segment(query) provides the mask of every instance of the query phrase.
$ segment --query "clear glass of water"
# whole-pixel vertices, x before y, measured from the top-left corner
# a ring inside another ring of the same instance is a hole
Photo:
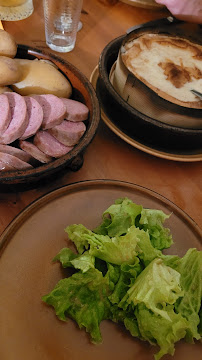
[[[21,20],[26,18],[30,16],[33,12],[34,9],[32,0],[0,0],[0,20],[13,21]]]
[[[45,25],[46,44],[53,50],[59,52],[68,52],[74,49],[76,41],[77,32],[79,23],[83,0],[43,0],[44,11]]]

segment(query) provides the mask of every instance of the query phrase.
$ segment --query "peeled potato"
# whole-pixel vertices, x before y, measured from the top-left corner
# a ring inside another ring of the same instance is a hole
[[[14,58],[17,52],[17,46],[14,37],[4,30],[0,29],[0,55],[5,56],[12,58]]]
[[[12,92],[12,90],[8,87],[4,86],[0,86],[0,94],[2,94],[6,92]]]
[[[55,95],[59,97],[65,97],[69,98],[72,93],[72,88],[70,83],[65,76],[52,65],[42,60],[15,59],[19,65],[22,71],[22,77],[20,81],[12,85],[12,89],[16,92],[24,96],[35,94],[51,94]]]
[[[20,80],[21,76],[21,72],[19,64],[15,61],[17,60],[4,56],[0,56],[0,86],[5,86],[10,85]]]

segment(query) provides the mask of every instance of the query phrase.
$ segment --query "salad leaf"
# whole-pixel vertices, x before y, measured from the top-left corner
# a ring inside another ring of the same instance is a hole
[[[137,255],[138,255],[145,265],[148,265],[151,261],[157,257],[161,257],[162,253],[157,249],[154,248],[151,243],[149,233],[144,231],[137,228],[133,225],[130,227],[125,235],[111,237],[107,235],[100,235],[88,230],[83,226],[79,225],[71,225],[65,229],[68,232],[70,240],[74,242],[77,248],[80,249],[85,243],[85,248],[89,249],[89,254],[110,263],[120,265],[124,262],[130,263],[134,263]]]
[[[124,317],[124,321],[123,322],[125,326],[125,328],[129,331],[132,336],[141,338],[140,329],[139,331],[138,322],[136,316],[134,314],[132,315],[126,313]]]
[[[118,266],[119,272],[119,276],[118,280],[115,284],[115,287],[113,293],[109,296],[109,300],[110,300],[112,304],[119,304],[119,303],[131,285],[135,280],[141,271],[142,267],[140,263],[138,258],[136,258],[134,264],[123,263],[119,268]]]
[[[90,334],[92,342],[99,344],[102,340],[100,325],[101,321],[107,319],[117,323],[121,323],[133,336],[160,347],[159,351],[155,356],[155,360],[159,360],[164,354],[174,354],[175,343],[183,338],[187,341],[192,342],[201,338],[202,332],[202,252],[195,249],[189,249],[183,257],[162,254],[162,250],[170,247],[173,241],[169,228],[164,227],[164,222],[170,217],[160,210],[152,209],[146,209],[127,198],[119,198],[102,215],[102,223],[92,231],[81,224],[74,224],[66,227],[65,231],[77,250],[77,254],[68,248],[64,248],[54,257],[53,261],[60,261],[63,268],[70,267],[75,269],[74,274],[67,278],[60,280],[53,290],[41,299],[45,302],[54,307],[56,314],[60,320],[66,321],[68,317],[74,319],[80,328],[85,328]]]
[[[86,250],[88,250],[89,244],[88,246],[88,242],[84,236],[81,235],[91,235],[92,231],[88,230],[84,225],[80,224],[74,224],[69,226],[68,225],[65,229],[65,233],[66,231],[70,239],[75,245],[79,254],[81,254]]]
[[[135,204],[131,199],[125,198],[120,198],[115,201],[115,204],[111,205],[103,214],[103,222],[96,228],[92,231],[101,235],[109,235],[110,237],[119,236],[127,233],[129,227],[133,225],[142,229],[146,231],[149,230],[152,246],[160,250],[170,247],[173,242],[172,237],[168,228],[164,228],[163,224],[171,215],[166,215],[163,211],[154,209],[145,209],[140,205]]]
[[[60,261],[64,269],[65,268],[72,267],[72,265],[71,261],[78,257],[78,254],[76,254],[69,248],[62,248],[59,253],[53,258],[53,261]]]
[[[149,234],[148,230],[146,233],[144,230],[140,230],[139,228],[136,228],[137,236],[139,241],[138,242],[138,255],[139,257],[142,261],[145,266],[146,266],[152,261],[156,258],[162,256],[162,252],[159,250],[153,247],[151,243]]]
[[[130,305],[134,306],[143,302],[147,308],[151,310],[156,314],[159,315],[169,321],[170,320],[169,315],[167,309],[167,305],[174,304],[179,297],[183,296],[183,292],[180,286],[180,274],[176,271],[169,267],[165,265],[161,259],[155,259],[143,270],[134,283],[123,298],[119,304],[119,306],[125,309]]]
[[[188,325],[186,320],[180,314],[176,314],[173,310],[172,307],[167,309],[168,318],[163,317],[155,313],[150,310],[142,303],[137,305],[135,313],[141,338],[148,341],[153,345],[158,344],[161,350],[154,356],[155,360],[159,360],[163,355],[167,354],[174,355],[174,344],[185,336],[187,327]]]
[[[132,226],[125,235],[121,236],[116,236],[111,238],[107,235],[103,236],[103,235],[92,234],[91,236],[86,236],[87,239],[90,245],[89,253],[92,255],[105,261],[114,264],[121,265],[123,262],[134,263],[137,255],[137,246],[138,238],[135,233],[136,228]]]
[[[42,300],[48,304],[53,306],[57,315],[60,320],[66,321],[68,316],[76,321],[80,328],[85,327],[86,331],[90,333],[93,344],[102,342],[102,338],[99,326],[101,321],[110,317],[110,303],[108,299],[110,292],[108,282],[103,276],[102,273],[95,269],[91,269],[84,273],[79,272],[72,275],[71,277],[60,280],[53,290],[48,294],[42,297]]]
[[[145,230],[146,232],[148,229],[150,236],[151,242],[154,248],[161,250],[168,248],[172,245],[173,241],[172,236],[169,229],[168,228],[164,228],[163,225],[164,221],[170,217],[170,215],[166,215],[163,211],[159,210],[151,209],[142,209],[141,214],[141,216],[139,222],[139,226],[140,228]]]
[[[138,215],[140,215],[143,206],[133,203],[129,198],[120,198],[115,201],[115,204],[111,205],[103,214],[103,223],[98,227],[94,231],[95,233],[103,235],[109,235],[110,237],[119,236],[127,233],[128,229],[133,225],[135,225],[135,220]]]
[[[194,338],[199,340],[201,336],[197,328],[200,322],[199,313],[201,307],[202,295],[202,252],[197,250],[193,248],[188,250],[184,257],[180,261],[180,265],[179,263],[178,270],[182,276],[180,282],[184,292],[184,296],[177,301],[175,305],[175,310],[188,320],[189,326],[186,337],[187,341],[192,342]]]
[[[116,236],[112,238],[107,235],[102,235],[96,234],[91,231],[86,231],[87,229],[83,226],[70,225],[67,229],[70,239],[74,242],[76,237],[76,244],[77,248],[81,248],[80,243],[83,245],[84,243],[86,248],[88,243],[90,247],[89,250],[89,254],[110,263],[119,265],[125,262],[135,263],[135,258],[137,254],[137,243],[139,240],[137,234],[141,231],[133,226],[132,225],[129,229],[126,235],[122,236]]]
[[[163,260],[164,264],[170,267],[175,270],[178,270],[179,263],[181,258],[179,256],[175,255],[166,255],[162,254],[161,257]]]
[[[80,255],[74,253],[71,249],[67,248],[64,248],[60,250],[60,252],[54,257],[53,261],[60,261],[64,269],[65,268],[70,267],[74,267],[75,269],[79,269],[83,272],[87,272],[90,268],[94,268],[95,266],[95,259],[94,257],[90,255],[88,251]]]
[[[72,260],[71,263],[75,269],[79,269],[83,272],[85,272],[89,270],[90,268],[94,268],[95,262],[95,258],[92,256],[86,251],[85,253]]]

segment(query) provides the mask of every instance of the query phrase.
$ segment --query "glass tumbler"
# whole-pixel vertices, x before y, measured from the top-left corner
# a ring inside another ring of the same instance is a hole
[[[32,14],[34,9],[33,6],[33,0],[0,0],[0,20],[11,21],[15,21],[24,19],[28,17]]]
[[[43,0],[44,11],[45,25],[45,30],[46,42],[49,47],[53,50],[59,52],[68,52],[74,49],[76,41],[77,32],[79,23],[83,0]]]

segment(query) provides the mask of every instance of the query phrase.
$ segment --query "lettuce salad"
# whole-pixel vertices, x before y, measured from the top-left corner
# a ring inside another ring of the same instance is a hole
[[[91,341],[96,344],[103,342],[100,330],[100,322],[107,319],[117,323],[122,323],[132,336],[159,346],[159,351],[153,356],[158,360],[165,354],[174,354],[175,348],[175,343],[181,339],[190,342],[201,339],[202,329],[202,312],[201,308],[202,290],[202,251],[192,248],[182,257],[175,255],[163,255],[162,250],[170,247],[173,242],[170,230],[163,225],[168,216],[162,210],[146,209],[127,198],[120,198],[103,213],[101,224],[92,231],[81,224],[75,224],[68,226],[65,230],[69,238],[75,245],[77,252],[73,252],[70,248],[63,248],[52,261],[60,261],[63,268],[75,268],[72,276],[60,280],[50,293],[42,297],[43,301],[54,307],[56,314],[60,320],[66,321],[68,317],[75,320],[80,328],[84,328],[90,335]]]

